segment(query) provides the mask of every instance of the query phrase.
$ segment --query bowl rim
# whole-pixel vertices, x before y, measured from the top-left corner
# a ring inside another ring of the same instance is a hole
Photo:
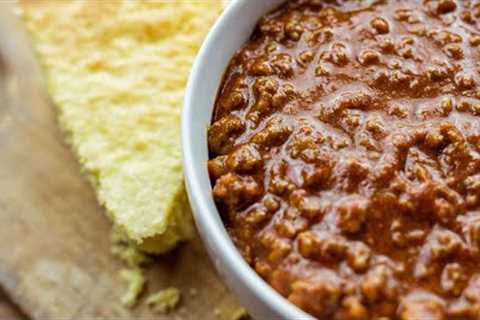
[[[274,310],[287,319],[313,319],[313,317],[300,309],[277,292],[252,269],[243,258],[233,243],[223,224],[216,221],[220,215],[215,205],[211,209],[210,200],[213,204],[213,199],[210,186],[208,194],[211,196],[206,198],[203,194],[200,173],[194,168],[194,164],[198,157],[194,152],[192,142],[196,136],[192,124],[195,119],[194,105],[198,87],[198,82],[202,81],[201,66],[208,61],[209,53],[220,45],[217,41],[221,35],[221,30],[228,21],[236,18],[236,12],[248,3],[254,3],[249,0],[232,0],[210,30],[201,47],[196,57],[190,74],[185,93],[184,104],[181,117],[181,138],[183,163],[185,182],[196,225],[204,243],[208,239],[213,246],[212,250],[219,255],[226,268],[238,279],[242,279],[244,286],[259,300],[270,309]],[[207,163],[203,166],[208,178]],[[213,107],[207,109],[213,111]]]

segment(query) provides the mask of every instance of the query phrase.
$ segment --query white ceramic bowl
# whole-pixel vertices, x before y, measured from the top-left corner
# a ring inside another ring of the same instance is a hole
[[[211,185],[207,169],[208,152],[207,139],[207,129],[211,121],[215,98],[227,65],[234,54],[249,38],[260,17],[285,1],[283,0],[234,0],[230,4],[209,33],[197,57],[191,73],[186,92],[185,101],[182,117],[182,141],[184,168],[188,193],[197,227],[217,270],[231,290],[235,292],[241,302],[255,319],[313,319],[282,297],[257,275],[243,259],[235,247],[228,234],[213,201]]]

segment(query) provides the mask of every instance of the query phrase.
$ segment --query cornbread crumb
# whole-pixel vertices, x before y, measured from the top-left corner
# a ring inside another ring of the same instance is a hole
[[[132,269],[122,269],[118,272],[120,277],[127,285],[127,289],[125,293],[121,299],[122,304],[128,307],[133,307],[137,303],[139,295],[143,292],[145,285],[145,278],[142,270],[138,268]]]
[[[181,295],[180,291],[176,288],[171,287],[171,288],[164,289],[156,293],[149,296],[146,301],[147,305],[155,312],[164,314],[169,312],[175,309],[178,305],[180,301]]]
[[[219,308],[214,308],[213,312],[216,318],[222,320],[247,320],[251,319],[246,309],[244,308],[226,309],[222,310]]]
[[[139,268],[147,265],[153,262],[152,258],[141,251],[122,232],[115,228],[111,232],[111,243],[112,241],[111,251],[112,255],[117,258],[130,268]]]

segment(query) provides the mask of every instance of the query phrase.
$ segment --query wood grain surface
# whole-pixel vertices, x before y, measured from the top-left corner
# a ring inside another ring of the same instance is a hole
[[[82,174],[80,167],[65,143],[56,123],[54,109],[48,99],[42,86],[41,77],[21,25],[12,13],[12,1],[1,1],[0,9],[0,139],[0,284],[19,307],[32,319],[90,319],[94,318],[121,319],[227,319],[238,306],[217,276],[199,239],[183,245],[167,257],[158,258],[155,264],[148,272],[149,281],[147,290],[136,307],[130,310],[120,305],[119,300],[125,289],[117,274],[121,266],[110,254],[110,224],[96,200],[90,185]],[[154,315],[142,301],[147,294],[168,286],[177,286],[183,293],[181,306],[170,315]]]

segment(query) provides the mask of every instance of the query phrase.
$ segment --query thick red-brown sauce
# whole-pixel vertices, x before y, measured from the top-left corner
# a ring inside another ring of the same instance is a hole
[[[208,164],[213,183],[213,195],[232,238],[246,260],[274,288],[292,302],[320,319],[368,319],[382,317],[390,319],[480,319],[480,1],[432,1],[340,1],[298,0],[289,2],[262,18],[250,40],[232,59],[220,89],[208,138],[211,159]]]

